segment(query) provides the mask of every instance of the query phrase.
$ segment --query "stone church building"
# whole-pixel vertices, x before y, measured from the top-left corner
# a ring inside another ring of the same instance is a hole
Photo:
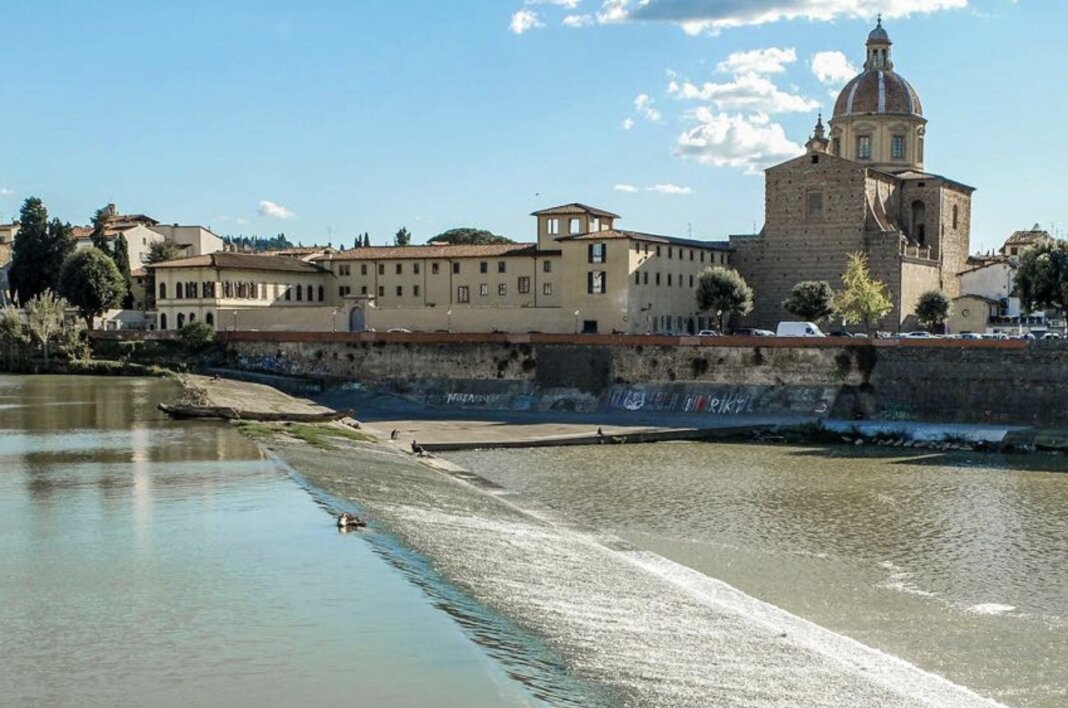
[[[969,248],[972,187],[924,170],[924,145],[927,124],[917,92],[894,68],[890,38],[880,22],[867,38],[864,71],[849,82],[838,96],[827,131],[820,116],[804,155],[766,170],[765,225],[759,234],[732,236],[733,263],[755,291],[755,309],[746,320],[748,324],[773,327],[778,321],[791,318],[780,306],[794,285],[805,280],[824,280],[839,288],[849,253],[860,252],[867,255],[873,277],[887,284],[893,308],[879,328],[892,331],[910,327],[916,299],[926,290],[942,290],[950,299],[960,294],[957,274],[965,269]]]

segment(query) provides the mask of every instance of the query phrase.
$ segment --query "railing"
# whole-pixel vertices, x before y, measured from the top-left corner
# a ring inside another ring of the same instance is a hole
[[[925,260],[932,260],[931,253],[931,246],[912,246],[906,243],[902,243],[900,249],[900,255],[907,257]]]

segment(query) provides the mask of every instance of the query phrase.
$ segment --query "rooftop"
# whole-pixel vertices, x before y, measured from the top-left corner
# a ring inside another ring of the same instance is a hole
[[[673,237],[619,229],[600,230],[583,234],[562,236],[555,239],[557,241],[593,241],[627,239],[688,247],[719,250],[730,250],[730,245],[728,241],[706,241]]]
[[[281,256],[270,256],[225,252],[217,252],[211,254],[191,257],[162,262],[147,266],[156,269],[205,268],[252,270],[309,273],[322,272],[323,268],[296,258]]]
[[[581,203],[572,203],[533,212],[531,216],[562,215],[589,214],[598,217],[610,218],[614,219],[621,218],[619,215],[594,207],[589,206]]]
[[[515,243],[514,244],[458,245],[374,246],[346,250],[334,255],[316,259],[317,261],[330,260],[384,260],[483,257],[516,256],[529,256],[539,252],[536,245],[532,243]]]

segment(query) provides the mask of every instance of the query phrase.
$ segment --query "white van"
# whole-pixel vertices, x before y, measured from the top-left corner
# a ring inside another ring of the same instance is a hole
[[[776,336],[783,337],[821,337],[826,336],[815,323],[805,322],[785,321],[778,324]]]

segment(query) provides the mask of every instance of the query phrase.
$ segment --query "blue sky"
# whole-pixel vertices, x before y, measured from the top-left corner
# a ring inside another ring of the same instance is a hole
[[[1068,202],[1062,195],[1060,174],[1066,151],[1061,125],[1068,98],[1060,79],[1068,3],[1032,0],[336,0],[116,1],[4,0],[0,124],[0,217],[9,220],[27,195],[41,196],[53,214],[80,224],[106,202],[168,222],[205,223],[221,234],[285,232],[298,241],[348,243],[366,229],[381,245],[403,224],[421,241],[449,227],[473,225],[523,240],[533,239],[532,210],[575,200],[620,212],[626,228],[711,239],[759,228],[763,218],[763,167],[783,159],[808,137],[818,108],[830,112],[833,92],[863,60],[863,42],[879,10],[893,39],[896,69],[917,88],[929,120],[926,168],[975,186],[972,250],[993,248],[1013,230],[1036,223],[1068,231]]]

